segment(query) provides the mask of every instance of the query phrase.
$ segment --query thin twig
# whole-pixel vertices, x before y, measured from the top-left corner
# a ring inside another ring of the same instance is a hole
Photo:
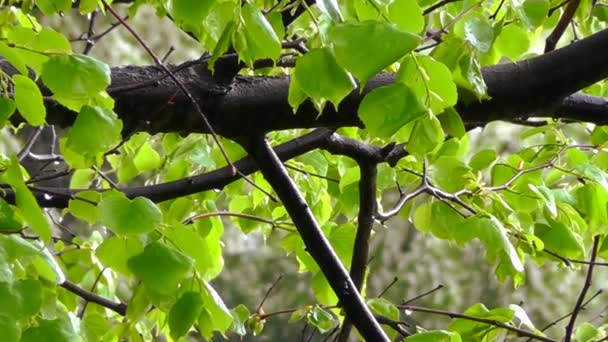
[[[592,262],[588,267],[588,269],[584,283],[576,303],[569,322],[565,330],[565,335],[564,342],[570,342],[572,339],[574,328],[575,323],[578,315],[581,310],[586,295],[592,283],[592,277],[594,268],[594,264],[597,254],[599,244],[599,240],[600,236],[596,235],[594,238],[590,261]]]
[[[462,0],[441,0],[425,9],[422,14],[425,16],[429,14],[435,10],[441,7],[450,3],[461,1]]]
[[[270,294],[277,285],[282,279],[282,274],[279,275],[279,276],[268,289],[262,299],[256,310],[256,313],[260,313],[262,309],[263,305]]]
[[[94,293],[95,290],[103,274],[106,269],[106,267],[105,267],[100,270],[100,271],[91,287],[90,292]],[[89,302],[86,298],[85,301],[77,317],[81,319],[83,318],[85,312]]]
[[[415,296],[414,297],[404,301],[402,304],[403,305],[407,305],[418,300],[431,294],[443,288],[445,286],[441,284],[439,284],[434,288],[423,293]]]
[[[386,292],[399,280],[398,277],[394,277],[392,281],[379,293],[377,297],[379,298],[383,297]]]
[[[555,325],[561,321],[569,317],[574,313],[572,311],[568,313],[553,321],[549,323],[541,329],[539,330],[544,332],[545,331],[551,327]],[[604,292],[600,289],[590,298],[582,305],[581,309],[584,309],[587,305],[601,294]]]
[[[500,328],[502,328],[515,333],[519,336],[526,337],[545,342],[558,342],[558,340],[543,336],[527,330],[515,327],[505,323],[490,319],[482,318],[460,313],[441,310],[423,307],[406,305],[397,305],[399,309],[412,311],[415,312],[421,312],[439,315],[447,316],[451,318],[458,318],[462,319],[486,324]]]
[[[91,50],[96,42],[95,40],[91,39],[93,37],[94,33],[94,29],[95,23],[98,13],[99,9],[97,9],[90,14],[88,29],[86,35],[87,38],[85,47],[83,50],[82,54],[87,55]]]

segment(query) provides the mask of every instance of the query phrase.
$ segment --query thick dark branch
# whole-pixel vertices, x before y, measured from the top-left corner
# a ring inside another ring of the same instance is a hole
[[[390,341],[363,301],[350,277],[321,230],[312,212],[276,154],[263,136],[257,136],[243,143],[244,147],[256,161],[263,175],[275,191],[285,207],[305,244],[307,250],[317,263],[337,296],[346,313],[347,317],[351,320],[362,336],[368,341]]]
[[[608,30],[604,30],[570,45],[538,57],[512,64],[502,64],[482,69],[490,98],[481,102],[466,103],[462,101],[456,106],[466,124],[484,124],[493,120],[512,120],[530,116],[559,116],[564,112],[590,122],[607,119],[585,114],[582,109],[590,109],[596,112],[608,113],[605,101],[588,98],[581,103],[582,98],[564,98],[607,77],[608,72]],[[363,126],[357,115],[358,104],[368,92],[378,87],[394,82],[394,74],[380,74],[370,80],[363,91],[355,90],[343,100],[337,111],[329,104],[320,116],[309,101],[302,104],[295,115],[287,101],[290,77],[237,76],[234,80],[219,73],[212,77],[202,59],[199,64],[175,72],[177,78],[184,83],[199,102],[212,125],[219,133],[228,136],[240,136],[251,133],[297,128]],[[206,132],[200,117],[193,109],[191,103],[177,88],[172,80],[164,78],[165,73],[156,66],[130,67],[113,68],[111,89],[119,89],[129,85],[143,84],[147,86],[125,91],[110,91],[111,96],[116,100],[115,110],[123,121],[126,131],[169,132]],[[47,110],[47,123],[67,126],[73,122],[75,115],[59,105],[49,103]],[[0,61],[0,67],[9,74],[16,72],[6,61]],[[222,62],[230,66],[234,62],[229,58],[225,61],[219,59],[217,68],[222,69]],[[13,123],[22,122],[17,114],[13,119]]]

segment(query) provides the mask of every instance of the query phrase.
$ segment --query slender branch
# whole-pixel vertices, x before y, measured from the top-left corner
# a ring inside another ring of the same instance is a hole
[[[355,285],[324,235],[312,212],[276,154],[263,136],[257,136],[245,141],[239,141],[254,159],[263,175],[278,195],[295,225],[309,253],[317,263],[337,296],[346,313],[347,317],[351,320],[362,336],[369,341],[390,341],[360,296]]]
[[[435,10],[446,5],[450,3],[461,1],[462,0],[442,0],[440,1],[439,1],[425,9],[422,14],[425,16],[429,14]]]
[[[568,4],[565,10],[557,24],[554,29],[551,33],[546,40],[545,53],[549,52],[554,50],[558,42],[568,26],[572,20],[580,4],[581,0],[568,0]]]
[[[408,305],[415,301],[416,301],[433,293],[443,288],[444,287],[441,283],[434,288],[418,295],[417,295],[414,297],[404,301],[402,304],[403,305]]]
[[[282,275],[279,275],[279,276],[268,289],[259,304],[256,310],[256,313],[260,313],[262,309],[263,305],[270,294],[277,285],[282,279]]]
[[[359,164],[360,173],[359,188],[359,203],[358,224],[353,248],[353,252],[350,269],[350,276],[358,291],[362,292],[369,254],[369,242],[374,222],[374,217],[376,210],[376,195],[377,163],[362,161]],[[337,339],[340,342],[347,342],[352,327],[352,323],[348,317],[343,322],[342,329]]]
[[[532,339],[545,342],[557,342],[559,341],[545,336],[539,335],[533,332],[512,326],[506,323],[500,322],[495,320],[472,316],[464,314],[453,312],[417,306],[403,305],[397,305],[399,309],[432,314],[447,316],[451,318],[457,318],[486,324],[507,330],[513,332],[519,336],[532,338]]]
[[[592,277],[594,268],[594,264],[597,254],[599,243],[600,236],[596,235],[593,241],[593,245],[590,259],[591,263],[588,267],[588,269],[584,283],[574,308],[569,322],[566,328],[564,340],[566,342],[570,342],[573,336],[574,326],[578,315],[581,310],[586,295],[592,283]]]
[[[114,302],[89,291],[85,290],[73,283],[68,281],[66,281],[58,285],[86,300],[87,301],[95,303],[107,308],[117,313],[122,316],[126,315],[127,304]]]
[[[551,327],[555,325],[561,321],[569,317],[573,314],[573,311],[570,312],[549,323],[543,327],[540,331],[545,331]],[[581,309],[584,309],[587,305],[601,294],[604,292],[600,289],[590,298],[582,305]]]

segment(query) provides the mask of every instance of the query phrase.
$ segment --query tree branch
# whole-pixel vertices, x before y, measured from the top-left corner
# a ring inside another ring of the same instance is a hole
[[[69,291],[86,300],[86,301],[95,303],[107,308],[117,313],[122,316],[126,315],[127,304],[121,303],[117,303],[100,296],[96,294],[85,290],[73,283],[68,281],[66,281],[58,285]]]
[[[513,120],[531,116],[559,116],[563,114],[590,122],[607,121],[606,116],[602,117],[587,114],[587,110],[604,113],[608,113],[608,106],[605,99],[584,96],[566,97],[607,77],[608,71],[608,30],[604,30],[562,48],[543,55],[513,64],[502,64],[483,68],[483,75],[490,98],[486,100],[467,102],[462,98],[456,107],[466,124],[483,124],[495,120]],[[218,133],[229,137],[277,130],[300,128],[362,126],[356,112],[363,97],[373,89],[390,84],[394,81],[394,74],[382,73],[369,80],[364,90],[356,89],[342,101],[337,110],[328,105],[320,116],[310,101],[303,103],[294,114],[288,102],[290,77],[237,76],[233,79],[223,79],[221,73],[212,76],[203,59],[191,66],[175,72],[176,79],[185,84],[196,101],[202,104],[202,110]],[[111,94],[116,102],[115,111],[123,121],[126,132],[145,131],[150,133],[171,132],[190,133],[207,131],[200,123],[201,117],[194,109],[190,100],[179,90],[171,79],[163,77],[166,73],[155,66],[136,67],[129,66],[112,68],[112,83],[110,88],[123,87],[158,80],[154,85]],[[47,96],[47,123],[68,126],[75,120],[75,114],[55,103]],[[0,68],[10,76],[17,71],[4,60],[0,60]],[[15,125],[24,121],[18,114],[10,118]],[[232,56],[225,61],[221,57],[217,63],[233,64]],[[43,89],[44,95],[51,95],[48,90]]]
[[[586,295],[592,283],[592,277],[594,268],[594,264],[597,254],[599,244],[599,240],[600,236],[596,235],[594,238],[590,261],[584,283],[572,313],[569,323],[566,327],[565,338],[564,337],[565,342],[570,342],[572,339],[574,330],[574,326],[578,315],[581,310]]]
[[[347,316],[357,328],[360,334],[368,341],[390,341],[360,296],[355,285],[324,235],[310,209],[294,183],[289,177],[285,168],[274,151],[262,135],[240,142],[257,163],[264,177],[275,191],[285,207],[302,238],[307,250],[317,263],[337,296],[345,311]]]
[[[369,161],[363,162],[362,160],[359,164],[360,173],[359,188],[359,202],[358,225],[353,248],[353,252],[350,269],[350,276],[358,291],[362,291],[368,261],[369,249],[369,242],[374,222],[374,218],[376,211],[376,194],[377,164]],[[353,324],[347,317],[344,321],[338,339],[339,342],[347,342]]]

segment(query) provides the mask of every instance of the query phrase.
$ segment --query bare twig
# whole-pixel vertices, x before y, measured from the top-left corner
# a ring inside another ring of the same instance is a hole
[[[272,291],[282,279],[282,274],[279,275],[279,276],[268,289],[262,299],[256,310],[256,313],[261,313],[262,307],[266,300],[269,296]]]
[[[592,277],[594,268],[594,264],[597,254],[599,244],[599,240],[600,236],[596,235],[593,241],[593,245],[590,259],[591,263],[588,267],[588,269],[584,283],[574,308],[568,324],[566,327],[564,341],[567,342],[571,342],[575,323],[578,315],[581,310],[586,295],[592,283]]]
[[[412,303],[437,291],[443,288],[444,287],[441,283],[434,288],[407,300],[406,300],[401,304],[404,305],[408,305]]]
[[[512,326],[506,323],[500,322],[495,320],[477,317],[459,313],[435,309],[423,307],[406,305],[397,305],[399,309],[412,311],[415,312],[421,312],[439,315],[447,316],[451,318],[458,318],[466,320],[478,322],[505,329],[514,333],[522,337],[528,337],[539,341],[548,342],[558,342],[558,340],[543,336],[530,331]]]

